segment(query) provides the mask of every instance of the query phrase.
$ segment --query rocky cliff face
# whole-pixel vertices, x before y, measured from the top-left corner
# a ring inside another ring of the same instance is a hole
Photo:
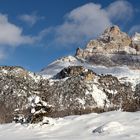
[[[126,65],[132,68],[140,69],[140,38],[138,33],[134,36],[131,38],[125,33],[120,30],[118,26],[113,26],[111,27],[106,29],[102,35],[98,38],[95,40],[91,40],[87,45],[85,49],[82,49],[78,48],[76,52],[76,57],[81,58],[79,59],[84,59],[88,60],[91,64],[103,65],[108,66],[119,66]]]

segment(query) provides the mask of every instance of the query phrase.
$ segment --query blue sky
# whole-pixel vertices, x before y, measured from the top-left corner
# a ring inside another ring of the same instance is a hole
[[[116,24],[124,31],[132,35],[135,31],[140,32],[140,0],[127,0],[129,1],[121,0],[0,0],[0,65],[18,65],[22,66],[27,69],[33,71],[39,71],[53,61],[58,58],[68,55],[74,55],[76,48],[79,47],[83,48],[87,42],[91,39],[95,38],[103,32],[105,28],[110,26]]]

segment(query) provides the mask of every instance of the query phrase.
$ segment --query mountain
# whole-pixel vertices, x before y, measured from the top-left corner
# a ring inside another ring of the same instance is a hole
[[[117,66],[121,66],[125,65],[129,67],[130,68],[136,69],[140,69],[140,35],[137,33],[131,38],[125,33],[121,31],[120,30],[118,26],[113,26],[111,27],[106,29],[102,35],[98,38],[95,40],[91,40],[87,45],[85,49],[82,49],[78,48],[76,52],[76,57],[80,58],[81,59],[86,59],[89,63],[99,65],[103,65],[108,67]]]
[[[133,37],[129,37],[126,33],[124,33],[120,30],[118,26],[113,26],[106,29],[102,35],[98,38],[90,41],[84,49],[77,48],[75,56],[69,56],[61,58],[53,62],[39,72],[37,73],[30,72],[21,67],[13,66],[14,67],[6,66],[0,66],[0,100],[1,110],[0,119],[0,123],[7,123],[13,121],[23,123],[36,123],[42,121],[44,117],[61,117],[71,115],[79,115],[94,112],[98,113],[105,112],[113,110],[132,111],[140,111],[140,36],[137,32]]]

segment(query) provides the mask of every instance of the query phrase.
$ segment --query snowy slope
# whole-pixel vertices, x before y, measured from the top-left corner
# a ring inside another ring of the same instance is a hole
[[[55,75],[59,72],[64,68],[69,66],[82,65],[80,61],[78,61],[75,57],[71,56],[67,56],[69,57],[64,57],[55,61],[50,64],[40,72],[38,73],[45,76],[49,78],[53,77]]]
[[[140,112],[131,113],[125,112],[115,111],[111,111],[113,112],[110,112],[99,114],[94,113],[86,115],[78,116],[71,116],[63,118],[53,119],[49,119],[51,124],[43,125],[40,124],[32,125],[31,124],[27,126],[18,124],[11,123],[11,124],[0,125],[0,140],[16,140],[14,139],[21,140],[119,140],[139,140],[140,138],[140,128],[139,130],[140,122]]]
[[[123,81],[127,82],[130,82],[134,84],[132,85],[135,85],[140,82],[140,70],[134,70],[130,69],[126,66],[121,66],[123,67],[118,66],[114,67],[108,67],[102,66],[92,65],[87,62],[83,60],[84,61],[81,61],[72,56],[67,56],[69,57],[64,57],[55,61],[49,65],[44,69],[40,72],[38,73],[44,76],[45,77],[50,78],[57,74],[59,72],[64,68],[70,66],[84,66],[85,68],[93,70],[95,73],[100,74],[110,74],[117,77],[117,78],[121,79],[122,83]]]

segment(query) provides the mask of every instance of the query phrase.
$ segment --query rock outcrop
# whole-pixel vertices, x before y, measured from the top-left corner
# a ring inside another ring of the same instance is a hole
[[[103,65],[108,66],[119,66],[126,65],[130,67],[131,68],[140,69],[140,40],[139,35],[138,33],[133,36],[132,38],[130,37],[125,33],[120,30],[118,26],[113,26],[111,27],[106,29],[102,35],[98,38],[95,40],[91,40],[87,45],[85,49],[78,48],[75,56],[79,58],[88,60],[91,64]]]
[[[91,70],[83,68],[85,67],[79,66],[70,66],[66,68],[65,68],[62,70],[55,76],[54,77],[58,79],[62,79],[68,77],[81,76],[85,78],[86,80],[90,80],[94,79],[95,75],[96,77],[96,73],[95,73]]]

